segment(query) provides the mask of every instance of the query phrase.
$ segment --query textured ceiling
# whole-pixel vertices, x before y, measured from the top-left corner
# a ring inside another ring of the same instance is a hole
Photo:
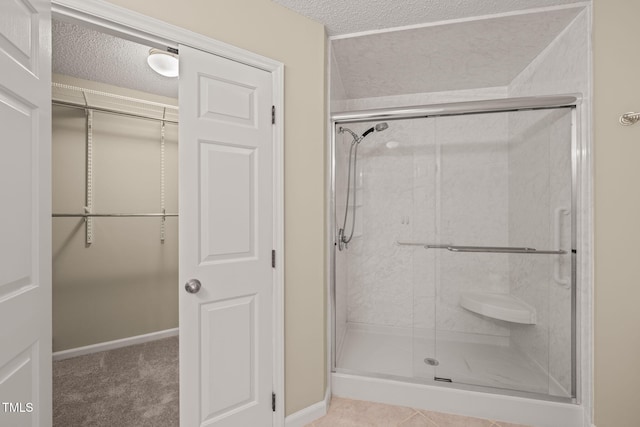
[[[345,0],[271,0],[325,25],[329,35],[336,35],[389,28],[477,16],[536,8],[576,3],[576,0]]]
[[[365,94],[364,86],[376,80],[389,80],[395,70],[406,74],[403,80],[413,80],[416,88],[396,88],[392,93],[411,93],[429,91],[424,89],[451,86],[432,77],[447,78],[442,71],[455,69],[457,76],[449,76],[457,87],[479,87],[495,84],[499,85],[526,65],[552,37],[565,12],[561,10],[553,19],[560,21],[538,24],[542,32],[528,31],[522,37],[520,29],[512,26],[510,34],[506,28],[494,31],[491,27],[477,28],[475,34],[471,29],[476,23],[455,24],[448,29],[441,26],[415,30],[415,40],[403,40],[399,32],[393,32],[385,42],[381,34],[347,41],[335,40],[336,56],[341,56],[340,71],[351,98]],[[272,0],[324,24],[332,35],[453,19],[539,7],[567,4],[576,0],[369,0]],[[72,24],[54,20],[52,27],[53,51],[53,72],[175,98],[178,94],[178,80],[160,76],[151,70],[146,63],[148,47]],[[488,61],[492,61],[500,56],[507,64],[502,68],[496,68],[493,76],[479,77],[477,71]],[[354,74],[358,70],[371,70],[373,66],[381,69],[378,77]],[[426,73],[423,65],[428,54],[431,69],[435,73]],[[419,43],[425,37],[433,37],[429,43]],[[453,29],[456,25],[465,26],[468,30]],[[460,32],[450,40],[447,34]],[[365,56],[352,61],[352,55]],[[384,87],[380,86],[377,93],[384,93]],[[369,49],[368,54],[362,55],[363,49]],[[379,59],[384,50],[385,61]],[[426,82],[425,75],[432,76]]]
[[[174,98],[178,98],[178,79],[163,77],[151,70],[147,64],[146,60],[150,48],[133,42],[115,37],[72,24],[53,20],[52,27],[52,72],[155,94]]]
[[[332,47],[339,73],[347,98],[361,98],[479,88],[506,86],[546,47],[556,38],[559,34],[583,9],[578,7],[552,11],[515,15],[450,24],[430,26],[414,29],[381,33],[333,40]]]

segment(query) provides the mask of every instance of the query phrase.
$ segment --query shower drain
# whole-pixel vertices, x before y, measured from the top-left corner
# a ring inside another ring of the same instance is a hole
[[[439,364],[438,360],[437,360],[433,358],[425,358],[424,361],[427,365],[434,366],[438,366]]]

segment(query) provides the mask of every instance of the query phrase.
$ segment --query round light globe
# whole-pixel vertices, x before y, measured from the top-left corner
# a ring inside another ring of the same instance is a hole
[[[149,51],[149,55],[147,59],[148,65],[157,73],[166,77],[177,77],[179,72],[179,63],[177,55],[154,48]]]

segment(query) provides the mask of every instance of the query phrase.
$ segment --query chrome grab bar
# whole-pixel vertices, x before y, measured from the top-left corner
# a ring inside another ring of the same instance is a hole
[[[79,217],[83,218],[102,217],[163,217],[176,217],[179,215],[176,213],[123,213],[101,214],[96,214],[86,213],[82,214],[60,213],[53,213],[51,217]]]
[[[402,241],[398,241],[400,240],[396,241],[396,244],[400,246],[416,246],[425,247],[427,244],[423,242],[418,242]]]
[[[452,252],[464,252],[487,253],[503,253],[526,254],[566,254],[566,251],[562,250],[538,250],[534,248],[522,247],[501,247],[479,246],[455,246],[433,245],[425,245],[425,249],[446,249]]]
[[[448,244],[431,244],[419,242],[396,241],[396,244],[400,246],[421,246],[427,249],[445,249],[452,252],[466,252],[489,253],[504,253],[527,254],[551,254],[562,255],[568,253],[564,250],[538,250],[534,248],[522,247],[502,247],[480,246],[459,246]]]

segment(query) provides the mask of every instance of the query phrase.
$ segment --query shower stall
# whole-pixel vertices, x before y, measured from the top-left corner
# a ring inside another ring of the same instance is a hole
[[[577,4],[484,16],[332,38],[330,62],[330,184],[328,217],[330,382],[333,395],[541,427],[582,427],[591,424],[592,207],[590,143],[590,4]]]
[[[456,386],[570,402],[576,396],[575,323],[575,120],[575,97],[502,100],[410,109],[339,114],[334,117],[334,198],[336,230],[334,292],[335,304],[333,369],[337,372],[429,384],[444,383]],[[365,133],[387,124],[385,132]]]

